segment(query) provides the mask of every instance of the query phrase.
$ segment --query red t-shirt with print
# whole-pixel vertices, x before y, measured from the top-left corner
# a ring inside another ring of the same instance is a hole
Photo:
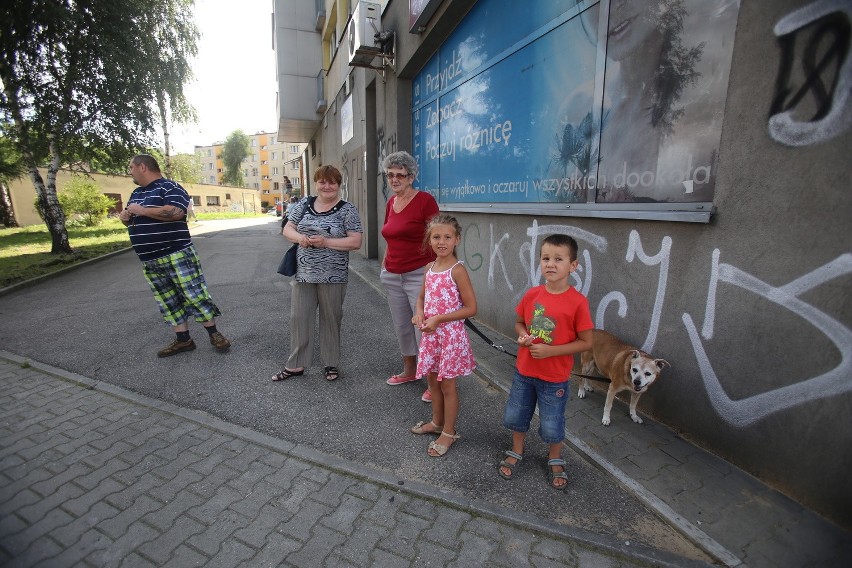
[[[516,312],[524,321],[529,334],[534,338],[534,342],[552,345],[564,345],[576,340],[580,332],[592,329],[593,325],[587,298],[573,287],[559,294],[554,294],[547,291],[545,285],[532,288],[526,292],[516,308]],[[574,355],[568,355],[534,359],[527,348],[522,347],[518,350],[517,369],[521,374],[550,382],[563,382],[569,378],[574,364]]]

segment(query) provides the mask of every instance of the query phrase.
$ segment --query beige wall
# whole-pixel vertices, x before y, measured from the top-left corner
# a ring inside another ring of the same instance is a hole
[[[195,212],[261,212],[259,190],[224,186],[183,183],[181,184],[199,205],[194,206]],[[25,177],[10,184],[10,191],[16,219],[21,227],[43,223],[34,207],[35,189],[29,177]],[[94,181],[105,194],[114,194],[120,197],[120,208],[124,207],[136,185],[128,176],[117,176],[101,174],[90,174]],[[72,173],[62,170],[57,174],[57,191],[62,192],[64,186],[71,179]],[[46,177],[46,171],[41,171],[41,176]],[[218,198],[218,205],[212,204]]]

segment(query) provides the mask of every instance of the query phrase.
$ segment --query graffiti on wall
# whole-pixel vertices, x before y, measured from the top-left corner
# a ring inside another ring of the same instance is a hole
[[[377,134],[377,158],[378,162],[377,167],[380,177],[381,194],[386,202],[390,195],[390,190],[386,182],[384,175],[381,175],[383,171],[382,164],[385,158],[390,154],[398,150],[397,139],[397,133],[387,135],[383,127],[378,129]]]
[[[719,262],[720,251],[716,248],[712,254],[709,286],[702,335],[707,340],[712,339],[715,325],[716,300],[720,282],[739,287],[789,310],[813,325],[840,350],[841,360],[835,368],[797,383],[738,400],[732,400],[725,392],[704,349],[690,314],[683,313],[682,318],[694,350],[705,387],[715,411],[733,426],[746,427],[773,413],[811,401],[835,396],[852,390],[852,331],[836,319],[801,300],[800,295],[833,279],[852,273],[852,254],[847,253],[783,286],[775,287],[736,267]]]
[[[816,144],[840,135],[852,127],[852,58],[850,54],[850,31],[852,20],[852,3],[842,0],[818,0],[785,16],[773,27],[781,51],[778,75],[768,123],[769,135],[777,142],[790,146],[804,146]],[[797,67],[801,78],[798,82],[793,78]],[[803,46],[797,51],[796,45]]]
[[[847,253],[783,286],[775,287],[732,265],[718,262],[722,253],[717,248],[711,255],[704,320],[700,338],[691,314],[683,312],[681,318],[701,373],[701,377],[711,403],[717,414],[731,426],[744,428],[780,411],[822,398],[832,397],[852,390],[852,331],[838,320],[802,300],[800,296],[806,292],[832,280],[852,273],[852,253]],[[796,383],[738,400],[731,399],[725,391],[701,340],[711,340],[716,326],[716,310],[721,284],[729,284],[747,291],[786,309],[810,323],[835,345],[842,358],[835,368],[819,375],[803,379]],[[506,232],[495,241],[493,225],[489,227],[489,243],[487,267],[487,286],[492,290],[496,289],[497,271],[501,273],[501,280],[513,294],[515,304],[528,287],[541,284],[541,271],[537,256],[539,238],[557,232],[573,235],[580,246],[578,253],[579,267],[572,277],[576,289],[588,297],[593,278],[593,252],[604,254],[613,248],[605,237],[571,225],[539,225],[535,220],[526,230],[527,239],[518,248],[517,254],[523,268],[524,285],[520,290],[514,286],[505,261],[510,235]],[[650,353],[654,350],[661,319],[666,307],[666,293],[673,240],[668,236],[663,236],[655,253],[651,245],[643,244],[639,231],[631,230],[626,244],[624,260],[630,264],[637,262],[646,267],[656,267],[658,272],[653,304],[642,349]],[[613,306],[619,319],[627,317],[631,299],[623,291],[613,290],[603,295],[597,306],[591,306],[596,327],[605,329],[607,315],[611,315]],[[472,255],[467,267],[477,272],[483,265],[481,255]],[[468,238],[482,235],[478,225],[470,225],[464,230]],[[650,293],[651,288],[639,288],[639,293]]]

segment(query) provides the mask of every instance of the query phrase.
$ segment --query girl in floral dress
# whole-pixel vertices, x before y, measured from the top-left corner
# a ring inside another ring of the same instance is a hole
[[[424,243],[434,251],[438,258],[427,267],[412,323],[422,331],[416,375],[420,377],[426,374],[432,399],[432,421],[420,422],[410,430],[416,434],[439,434],[438,438],[429,444],[428,455],[434,457],[443,456],[459,437],[456,428],[459,404],[455,378],[470,374],[476,365],[463,321],[477,313],[476,297],[466,268],[458,261],[455,250],[461,239],[461,227],[455,217],[439,213],[428,222]]]

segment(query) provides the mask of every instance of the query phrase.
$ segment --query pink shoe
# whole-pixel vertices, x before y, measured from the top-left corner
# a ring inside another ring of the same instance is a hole
[[[428,389],[422,394],[421,399],[423,402],[430,403],[432,402],[432,397],[431,393]]]
[[[387,384],[392,386],[414,381],[419,380],[419,377],[415,376],[403,377],[399,375],[395,375],[386,380]]]

